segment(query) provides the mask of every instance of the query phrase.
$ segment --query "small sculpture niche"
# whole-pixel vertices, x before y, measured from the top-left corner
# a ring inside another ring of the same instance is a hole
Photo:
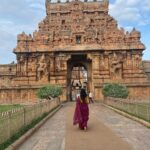
[[[78,35],[76,37],[76,44],[81,44],[81,37],[82,36]]]
[[[39,61],[37,68],[37,79],[40,80],[45,76],[43,75],[47,75],[48,73],[47,68],[47,64],[45,60],[45,55],[42,55]]]

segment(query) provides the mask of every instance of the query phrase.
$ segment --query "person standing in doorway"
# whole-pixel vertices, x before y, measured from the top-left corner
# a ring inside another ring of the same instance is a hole
[[[73,119],[73,123],[74,125],[79,124],[79,128],[82,130],[87,130],[87,123],[89,119],[89,109],[88,104],[89,102],[87,94],[85,90],[86,89],[81,89],[80,94],[80,95],[81,96],[77,97],[76,102],[76,106]]]

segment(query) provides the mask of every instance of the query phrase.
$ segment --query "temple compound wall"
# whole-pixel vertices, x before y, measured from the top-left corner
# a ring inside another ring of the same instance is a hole
[[[149,81],[150,81],[150,61],[143,61],[144,72],[145,72],[147,76]]]
[[[17,64],[0,65],[0,102],[26,102],[31,101],[35,102],[37,100],[36,93],[37,90],[44,85],[51,84],[60,84],[63,88],[63,94],[61,98],[63,100],[70,100],[71,84],[71,71],[74,66],[83,66],[87,69],[88,75],[88,90],[92,91],[96,100],[102,100],[103,98],[101,90],[104,83],[113,82],[121,83],[127,85],[130,91],[129,96],[131,98],[150,99],[150,71],[149,69],[150,63],[142,60],[143,51],[145,50],[144,44],[140,42],[141,34],[135,28],[130,32],[126,31],[122,28],[119,28],[116,20],[108,14],[109,2],[108,0],[89,2],[88,1],[82,2],[78,0],[68,1],[64,3],[59,2],[55,3],[52,3],[48,0],[46,0],[46,16],[39,24],[38,30],[36,30],[31,34],[28,35],[23,32],[17,36],[17,44],[13,51],[16,55],[17,60]]]

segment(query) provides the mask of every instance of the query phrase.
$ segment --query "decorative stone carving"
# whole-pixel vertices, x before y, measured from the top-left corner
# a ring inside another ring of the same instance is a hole
[[[37,65],[37,79],[40,80],[43,78],[48,75],[47,64],[44,53],[40,58],[40,59]]]
[[[35,75],[36,71],[36,61],[35,57],[32,57],[32,56],[28,58],[28,75]]]
[[[57,5],[53,4],[46,0],[46,8],[47,14],[46,18],[42,20],[39,24],[39,30],[34,32],[32,38],[32,35],[27,35],[23,32],[22,34],[18,35],[18,40],[17,47],[13,50],[16,52],[20,52],[20,51],[24,52],[28,51],[32,52],[37,50],[40,51],[49,51],[57,49],[57,47],[66,46],[73,46],[77,44],[88,44],[86,45],[95,44],[101,44],[101,46],[106,46],[112,49],[112,43],[115,49],[122,45],[134,46],[134,49],[139,48],[139,47],[144,48],[144,45],[140,41],[140,33],[134,29],[129,33],[125,33],[123,29],[118,29],[117,21],[108,14],[108,1],[102,0],[104,1],[98,2],[86,3],[79,1],[72,1],[68,3],[63,4],[59,3]],[[81,39],[80,43],[76,43],[76,36],[80,35]]]
[[[61,56],[60,65],[61,70],[66,71],[67,69],[67,65],[66,56]]]
[[[89,53],[88,55],[87,53],[87,59],[92,61],[93,56],[91,56],[93,55]]]
[[[25,57],[23,55],[19,55],[21,56],[18,56],[17,61],[18,61],[17,70],[18,74],[21,75],[26,75],[26,66],[27,68],[26,63],[27,62]]]
[[[55,68],[56,72],[59,72],[61,68],[61,65],[60,62],[61,64],[60,59],[59,57],[56,57],[55,62]]]
[[[133,56],[133,67],[137,69],[141,69],[142,67],[142,56],[141,58],[140,54],[136,54],[134,55]]]
[[[127,69],[131,69],[132,67],[132,54],[128,52],[126,58],[126,67]]]
[[[116,55],[116,53],[113,53],[113,54],[110,61],[110,71],[112,79],[121,79],[122,77],[122,71],[123,67],[122,69],[122,63],[123,63],[121,58]]]
[[[105,66],[104,55],[100,55],[99,59],[100,57],[100,67],[99,65],[100,71],[102,70],[105,70]]]

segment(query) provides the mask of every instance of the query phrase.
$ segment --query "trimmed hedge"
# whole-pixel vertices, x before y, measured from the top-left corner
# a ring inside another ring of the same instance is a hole
[[[120,98],[127,98],[128,96],[128,92],[129,94],[127,87],[123,85],[115,83],[107,83],[103,85],[102,92],[105,97],[109,97]]]
[[[43,99],[49,99],[50,101],[51,98],[55,98],[61,95],[62,93],[62,88],[60,86],[56,85],[48,85],[46,86],[45,86],[39,89],[37,93],[38,98]]]

